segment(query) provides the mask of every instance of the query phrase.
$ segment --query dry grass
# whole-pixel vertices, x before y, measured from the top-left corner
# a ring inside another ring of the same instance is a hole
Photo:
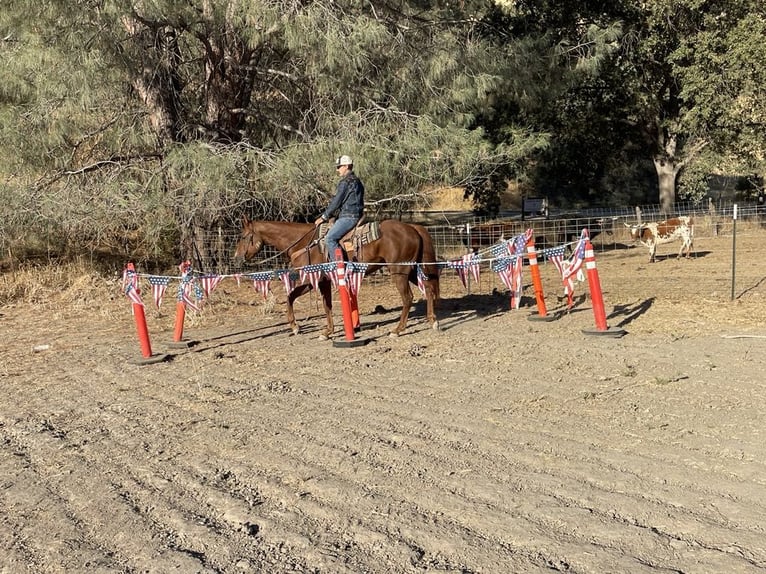
[[[95,301],[102,302],[103,292],[113,292],[112,300],[119,295],[119,276],[107,277],[100,274],[87,264],[74,262],[64,265],[52,264],[24,264],[14,269],[0,274],[0,306],[15,303],[25,303],[46,306],[64,305],[78,307],[91,307]]]

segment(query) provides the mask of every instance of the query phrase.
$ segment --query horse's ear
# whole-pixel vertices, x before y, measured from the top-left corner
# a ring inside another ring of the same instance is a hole
[[[242,224],[243,228],[246,228],[249,224],[250,222],[246,214],[243,214],[242,217]]]

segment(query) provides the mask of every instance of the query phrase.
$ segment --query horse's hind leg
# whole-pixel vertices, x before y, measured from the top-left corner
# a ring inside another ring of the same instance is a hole
[[[427,280],[426,285],[427,311],[427,319],[434,330],[440,330],[438,319],[436,315],[435,309],[438,298],[437,294],[438,290],[434,285],[432,280]]]
[[[298,335],[300,331],[300,328],[295,319],[294,308],[294,301],[309,290],[311,286],[308,284],[301,284],[294,288],[289,294],[287,298],[287,319],[288,325],[291,330],[293,335]]]
[[[402,301],[402,310],[399,323],[396,328],[392,331],[392,335],[399,336],[406,328],[406,326],[410,309],[413,301],[413,295],[409,283],[408,275],[403,273],[398,273],[396,274],[392,274],[392,278],[400,294]]]

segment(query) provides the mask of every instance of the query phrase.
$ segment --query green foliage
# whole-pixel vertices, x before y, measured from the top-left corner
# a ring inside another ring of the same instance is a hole
[[[650,201],[658,192],[651,161],[660,158],[680,173],[679,193],[696,198],[704,191],[706,171],[763,171],[766,68],[766,15],[757,0],[660,0],[650,3],[587,0],[372,4],[349,0],[300,3],[229,0],[225,2],[155,0],[138,4],[124,0],[52,0],[38,4],[8,0],[0,14],[0,221],[3,242],[18,241],[32,230],[61,252],[105,249],[150,258],[186,256],[205,233],[237,225],[239,214],[310,221],[326,203],[337,182],[331,159],[344,152],[354,156],[372,209],[405,210],[428,188],[463,186],[480,212],[491,213],[498,208],[498,193],[513,179],[562,206]]]

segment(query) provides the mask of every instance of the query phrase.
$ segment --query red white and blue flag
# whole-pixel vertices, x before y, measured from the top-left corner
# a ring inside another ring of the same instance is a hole
[[[572,255],[567,259],[564,258],[565,250],[565,246],[561,246],[549,249],[543,251],[544,256],[548,258],[556,267],[562,279],[564,289],[564,293],[567,297],[567,303],[570,308],[573,303],[573,298],[575,285],[574,280],[583,281],[584,277],[582,269],[584,261],[585,246],[587,235],[584,229],[578,242],[574,248]]]
[[[582,269],[584,261],[586,240],[588,239],[587,230],[583,229],[579,240],[576,246],[574,247],[572,255],[569,260],[569,265],[566,271],[566,277],[572,277],[577,276],[578,281],[583,281],[584,279]]]
[[[131,300],[132,303],[144,306],[143,300],[142,301],[138,287],[138,277],[136,273],[130,269],[126,269],[123,274],[123,288],[127,297]]]
[[[247,276],[253,281],[253,286],[255,290],[263,295],[264,299],[266,299],[271,289],[270,285],[272,276],[271,272],[266,272],[262,273],[254,273]]]
[[[452,260],[447,263],[447,267],[454,268],[464,288],[466,288],[467,284],[466,280],[469,269],[476,283],[479,281],[479,265],[476,260],[477,256],[475,253],[464,254],[460,259]]]
[[[199,278],[205,298],[209,298],[212,293],[218,285],[222,279],[222,276],[218,275],[207,275]]]
[[[198,303],[201,298],[194,284],[194,279],[183,282],[179,289],[179,300],[186,304],[190,308],[195,311],[199,311],[199,307]],[[197,295],[196,299],[192,296]]]
[[[151,286],[155,306],[159,309],[168,285],[170,281],[170,277],[164,276],[149,276],[148,280]]]
[[[470,253],[463,256],[463,261],[467,268],[471,273],[472,277],[478,284],[480,277],[480,268],[479,263],[477,260],[478,256],[474,253]]]
[[[313,288],[317,291],[319,290],[319,283],[324,273],[324,264],[312,264],[302,267],[299,271],[299,276],[302,283],[309,282]]]
[[[523,258],[526,245],[532,236],[533,230],[528,228],[526,232],[515,237],[513,241],[513,252],[515,257],[512,263],[512,273],[511,280],[512,286],[509,288],[511,292],[511,308],[519,309],[523,290],[522,274],[523,262]]]
[[[565,251],[565,247],[563,246],[547,249],[541,254],[554,264],[562,280],[564,289],[564,293],[567,298],[568,304],[571,308],[573,302],[574,286],[574,282],[571,277],[567,278],[565,268],[570,264],[564,259]]]
[[[519,309],[523,291],[522,273],[524,252],[526,244],[532,236],[533,230],[529,229],[524,233],[516,236],[498,245],[493,253],[496,258],[491,265],[492,269],[497,272],[501,280],[509,290],[511,294],[511,308]]]
[[[281,280],[284,286],[285,290],[288,295],[292,292],[295,286],[295,279],[292,274],[290,270],[286,270],[279,273],[280,280]]]
[[[346,283],[351,295],[356,296],[358,295],[362,282],[362,281],[369,265],[355,262],[349,262],[346,267]]]
[[[421,293],[424,297],[426,296],[425,281],[427,277],[425,273],[422,269],[420,265],[417,265],[417,285]]]

